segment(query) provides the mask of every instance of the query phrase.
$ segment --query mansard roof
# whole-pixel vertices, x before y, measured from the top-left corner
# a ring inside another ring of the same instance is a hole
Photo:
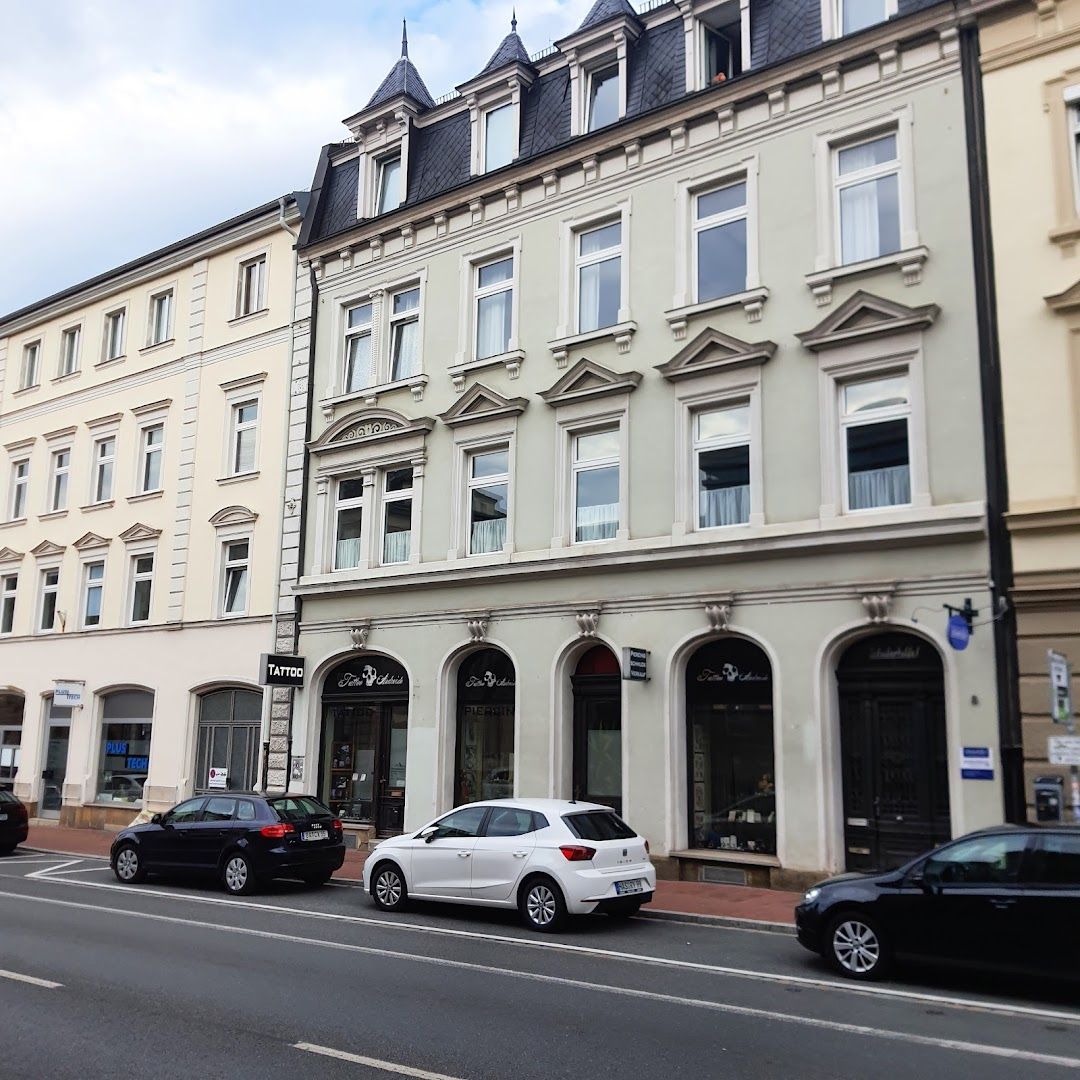
[[[411,98],[424,108],[434,108],[434,101],[415,66],[408,57],[407,34],[403,23],[402,51],[401,55],[365,107],[365,112],[397,97],[404,96]]]
[[[514,63],[519,63],[529,66],[533,66],[530,57],[517,31],[516,12],[511,23],[511,31],[503,40],[478,77],[486,75]]]

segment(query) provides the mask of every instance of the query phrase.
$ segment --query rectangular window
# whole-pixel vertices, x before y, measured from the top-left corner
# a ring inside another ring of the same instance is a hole
[[[70,448],[53,452],[51,459],[50,488],[49,507],[50,512],[64,510],[67,506],[71,453]]]
[[[78,370],[79,355],[81,336],[81,327],[73,327],[63,331],[61,342],[61,352],[58,376],[61,377],[72,374]]]
[[[257,399],[235,404],[232,409],[232,424],[230,462],[230,475],[238,475],[253,472],[256,466],[256,449],[259,403]]]
[[[364,482],[362,478],[338,480],[335,515],[335,541],[334,570],[354,569],[360,565],[361,557],[361,543],[363,516]]]
[[[513,105],[509,103],[491,109],[484,114],[484,171],[489,172],[509,164],[515,158]]]
[[[246,613],[248,600],[250,542],[245,540],[225,542],[224,550],[223,614],[228,615],[241,615]]]
[[[94,445],[94,471],[91,498],[92,503],[100,503],[110,500],[113,495],[113,488],[116,445],[116,438],[111,436],[96,441]]]
[[[610,429],[573,436],[572,482],[574,517],[574,542],[588,542],[615,538],[619,526],[620,448],[619,428]]]
[[[622,221],[615,222],[577,233],[576,281],[577,285],[578,333],[584,333],[617,324],[621,303]]]
[[[41,581],[41,594],[40,598],[38,627],[41,632],[53,631],[57,607],[57,598],[59,582],[59,569],[42,570]]]
[[[714,27],[704,26],[704,60],[705,76],[704,85],[717,85],[739,74],[741,70],[741,29],[738,21],[724,26]]]
[[[508,352],[512,331],[514,258],[510,256],[478,266],[476,270],[476,355],[478,359],[484,359]]]
[[[241,264],[240,271],[238,317],[251,314],[262,309],[266,305],[264,300],[267,257],[263,255]]]
[[[888,18],[885,0],[839,0],[840,10],[840,22],[843,34],[848,35],[876,24],[883,22]]]
[[[28,459],[13,462],[12,471],[12,479],[10,503],[10,520],[20,520],[26,517],[27,510],[30,463]]]
[[[619,64],[608,67],[589,74],[588,102],[588,119],[587,130],[591,132],[615,122],[620,118],[620,103]]]
[[[0,634],[9,634],[13,632],[18,580],[18,574],[11,574],[0,577]]]
[[[473,555],[503,551],[507,535],[509,472],[509,449],[505,448],[474,453],[469,460],[468,494],[469,502],[469,537],[468,554]]]
[[[131,570],[131,592],[130,623],[135,624],[148,622],[150,618],[155,557],[152,553],[133,556]]]
[[[693,226],[696,273],[697,303],[745,291],[747,284],[747,183],[744,180],[696,195]]]
[[[40,340],[24,345],[19,387],[23,389],[39,385],[40,376],[40,361],[41,345]]]
[[[373,306],[370,302],[346,308],[346,326],[343,389],[344,393],[353,393],[375,384],[374,369],[372,359],[372,340]]]
[[[747,403],[700,411],[694,417],[694,445],[698,498],[698,527],[703,529],[729,525],[747,523],[750,518],[751,493],[750,484],[750,408]]]
[[[106,315],[103,348],[103,361],[109,361],[119,358],[124,352],[124,336],[126,317],[126,309],[119,309]]]
[[[835,155],[836,214],[839,227],[839,243],[841,263],[845,265],[883,256],[900,250],[899,165],[896,133],[889,133],[857,144],[837,149]]]
[[[105,564],[102,560],[86,563],[84,574],[84,589],[82,609],[82,624],[84,628],[99,626],[101,621],[103,591],[105,574]]]
[[[384,474],[383,509],[383,534],[382,563],[387,564],[403,563],[408,561],[411,553],[413,468],[388,469]]]
[[[162,485],[162,466],[164,425],[159,423],[148,426],[142,430],[139,475],[140,493],[147,493],[160,490]]]
[[[376,204],[376,214],[380,215],[388,212],[398,207],[401,201],[401,156],[392,156],[384,159],[378,163],[377,172]]]
[[[1074,201],[1078,213],[1080,213],[1080,103],[1072,102],[1067,109],[1069,128],[1070,150],[1070,157],[1073,169],[1074,193]]]
[[[848,383],[840,387],[841,401],[841,419],[848,511],[909,504],[911,500],[911,483],[909,437],[910,404],[909,375],[905,372],[863,381]]]
[[[415,287],[392,294],[391,321],[391,338],[392,380],[396,381],[418,374],[420,369],[420,287]]]
[[[159,344],[169,340],[171,329],[171,314],[173,294],[170,290],[158,294],[152,297],[150,303],[150,316],[148,334],[148,346]]]

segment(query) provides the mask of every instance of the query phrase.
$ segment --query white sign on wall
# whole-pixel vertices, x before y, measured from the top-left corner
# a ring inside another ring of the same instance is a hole
[[[86,682],[73,680],[54,680],[53,705],[64,707],[81,707],[83,703],[83,696]]]
[[[208,788],[225,790],[227,787],[227,769],[213,768],[209,769],[208,782]]]
[[[1050,764],[1057,765],[1080,766],[1080,736],[1053,736],[1048,738],[1048,758]]]

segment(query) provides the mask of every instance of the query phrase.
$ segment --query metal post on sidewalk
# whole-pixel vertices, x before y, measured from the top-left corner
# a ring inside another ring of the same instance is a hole
[[[1080,740],[1076,740],[1077,728],[1071,693],[1072,667],[1066,656],[1053,650],[1048,650],[1050,672],[1051,718],[1054,723],[1066,725],[1068,739],[1051,737],[1051,752],[1049,756],[1054,757],[1053,747],[1056,743],[1061,763],[1068,762],[1070,770],[1070,799],[1074,821],[1080,824]]]

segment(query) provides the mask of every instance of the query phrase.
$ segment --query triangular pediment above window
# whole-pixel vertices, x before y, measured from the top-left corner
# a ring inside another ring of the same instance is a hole
[[[93,532],[88,532],[74,542],[73,547],[78,550],[87,550],[109,546],[110,540],[101,536]]]
[[[634,371],[618,373],[586,358],[582,358],[551,387],[539,395],[548,404],[555,407],[574,401],[584,400],[607,395],[628,393],[636,389],[643,377],[640,372]]]
[[[209,523],[216,527],[222,527],[254,524],[258,517],[257,513],[242,505],[233,505],[221,509],[209,518]]]
[[[142,523],[137,522],[119,534],[119,538],[126,543],[157,539],[161,534],[162,530],[153,528]]]
[[[922,330],[928,328],[935,320],[941,309],[935,304],[912,307],[860,290],[852,296],[812,329],[796,335],[805,346],[814,351],[910,330]]]
[[[1055,313],[1069,313],[1080,309],[1080,280],[1062,292],[1045,297],[1045,302]]]
[[[23,557],[23,553],[5,546],[0,549],[0,564],[7,564],[20,561]]]
[[[762,364],[774,354],[777,346],[773,341],[747,342],[709,327],[705,329],[668,361],[655,368],[666,380],[675,381],[696,377],[741,366]]]
[[[527,399],[522,397],[507,398],[481,383],[475,383],[450,409],[439,415],[439,419],[449,427],[502,417],[520,415],[528,405]]]
[[[51,541],[46,540],[40,543],[31,550],[30,554],[38,558],[62,555],[66,548],[62,545],[59,545]]]
[[[426,417],[411,419],[387,409],[369,409],[347,415],[329,427],[308,446],[315,453],[332,449],[340,449],[343,444],[366,444],[431,431],[436,421],[432,418]]]

